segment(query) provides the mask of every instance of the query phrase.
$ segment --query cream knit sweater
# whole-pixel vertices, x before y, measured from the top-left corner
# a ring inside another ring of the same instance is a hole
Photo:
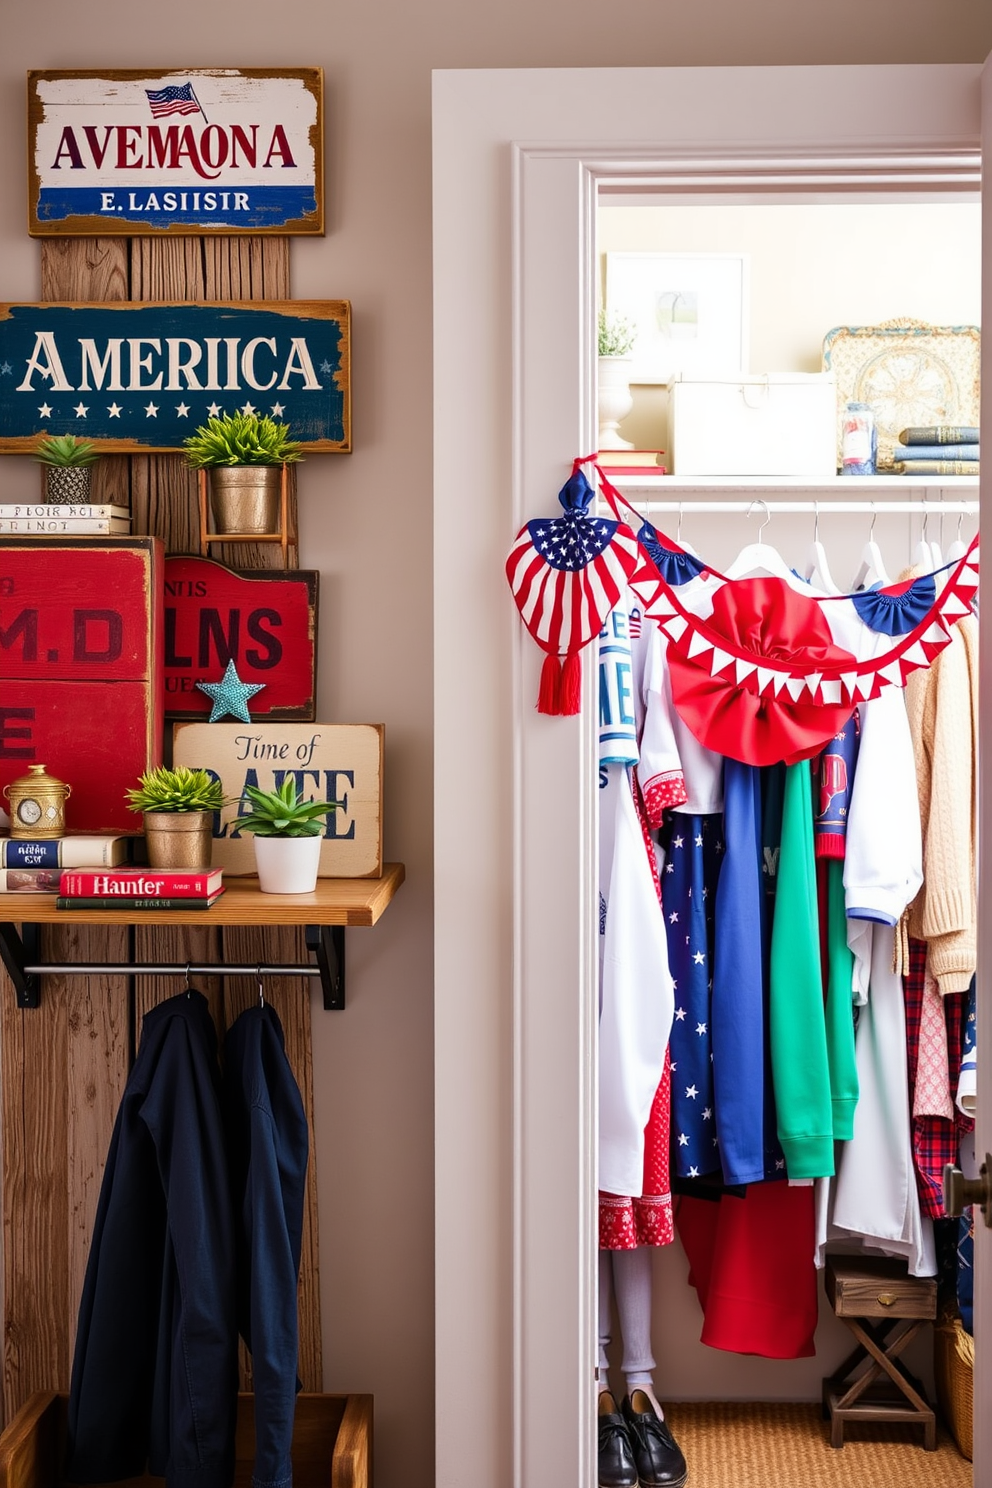
[[[929,966],[942,994],[967,990],[976,966],[977,948],[978,623],[972,614],[958,621],[953,638],[928,669],[914,671],[907,680],[905,695],[915,754],[924,852],[924,884],[903,918],[900,934],[902,970],[908,970],[908,935],[928,943]]]

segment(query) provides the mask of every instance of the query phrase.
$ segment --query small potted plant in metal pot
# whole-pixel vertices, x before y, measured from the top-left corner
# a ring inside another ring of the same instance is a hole
[[[315,890],[318,875],[322,829],[320,818],[336,810],[340,803],[308,800],[298,794],[294,778],[288,774],[280,787],[270,793],[248,785],[243,800],[251,804],[252,812],[231,824],[239,830],[253,834],[260,891],[270,893],[306,893]]]
[[[127,791],[128,804],[133,811],[142,813],[149,865],[157,869],[188,869],[209,867],[211,862],[213,817],[226,803],[221,782],[206,770],[181,767],[174,769],[162,766],[142,773],[138,786]]]
[[[211,418],[184,441],[188,466],[209,471],[211,504],[216,531],[220,533],[272,533],[278,530],[278,515],[283,466],[301,460],[301,445],[289,438],[289,427],[263,415],[237,411]]]
[[[33,457],[46,467],[46,497],[49,503],[74,505],[90,503],[91,469],[100,456],[91,442],[77,439],[73,434],[60,436],[49,436],[40,440],[33,452]]]

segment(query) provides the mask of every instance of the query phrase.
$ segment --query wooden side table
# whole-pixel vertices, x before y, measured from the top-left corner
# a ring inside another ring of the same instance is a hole
[[[858,1345],[833,1376],[823,1380],[823,1412],[831,1423],[831,1447],[842,1448],[847,1421],[922,1424],[926,1451],[936,1450],[936,1419],[920,1385],[901,1364],[898,1357],[924,1324],[936,1316],[936,1278],[909,1277],[906,1262],[881,1258],[835,1257],[826,1259],[825,1288],[835,1313],[853,1333]],[[850,1378],[866,1360],[868,1367],[854,1378]]]

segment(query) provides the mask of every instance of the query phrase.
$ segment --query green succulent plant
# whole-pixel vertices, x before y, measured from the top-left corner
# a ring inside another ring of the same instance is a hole
[[[251,803],[251,813],[237,820],[236,827],[239,832],[245,831],[259,836],[289,838],[318,836],[322,830],[322,824],[316,819],[335,811],[341,802],[311,801],[298,794],[293,776],[287,775],[282,785],[271,793],[248,785],[243,800]]]
[[[204,769],[191,769],[187,767],[168,768],[163,766],[144,772],[141,776],[137,787],[129,789],[126,794],[130,809],[136,812],[156,811],[165,812],[177,812],[218,811],[226,804],[221,781]]]
[[[90,441],[77,439],[73,434],[58,436],[49,436],[40,440],[33,451],[33,458],[45,465],[55,467],[71,467],[75,468],[91,466],[99,459],[99,453]]]
[[[264,415],[237,411],[209,419],[184,441],[187,463],[194,468],[251,465],[280,465],[299,461],[302,457],[300,444],[289,438],[289,425],[278,423]]]
[[[608,316],[606,310],[600,308],[598,320],[598,355],[617,357],[627,355],[633,347],[637,334],[636,327],[622,316]]]

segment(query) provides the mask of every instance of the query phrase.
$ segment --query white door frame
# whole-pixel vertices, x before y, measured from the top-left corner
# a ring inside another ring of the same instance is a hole
[[[592,709],[576,720],[550,720],[534,714],[540,656],[516,620],[501,568],[512,537],[526,518],[551,512],[574,453],[588,453],[594,441],[594,274],[596,185],[601,177],[743,187],[801,179],[811,191],[846,182],[927,188],[956,174],[973,180],[980,118],[978,66],[563,70],[443,72],[435,75],[435,959],[437,1484],[460,1488],[470,1471],[476,1488],[592,1488],[595,1337],[595,801]],[[976,1416],[976,1462],[992,1460],[992,1426]],[[586,655],[585,697],[592,697],[591,656]]]

